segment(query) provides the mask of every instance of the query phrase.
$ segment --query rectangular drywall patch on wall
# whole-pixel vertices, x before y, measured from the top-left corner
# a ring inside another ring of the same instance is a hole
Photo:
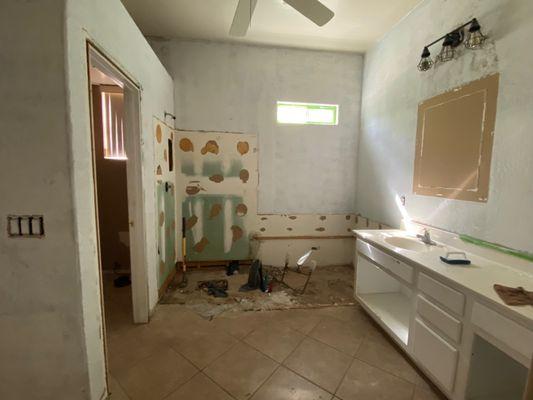
[[[495,74],[426,100],[419,105],[413,187],[414,194],[435,196],[453,199],[483,202],[488,200],[490,169],[498,90],[499,74]]]

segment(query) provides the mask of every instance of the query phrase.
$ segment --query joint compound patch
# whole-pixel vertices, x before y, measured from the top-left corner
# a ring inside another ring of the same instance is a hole
[[[200,241],[194,245],[193,249],[197,252],[201,253],[202,252],[203,252],[205,248],[209,243],[208,239],[206,237],[202,237]]]
[[[246,154],[249,150],[249,146],[248,142],[244,141],[239,141],[237,144],[237,148],[238,152],[242,155]]]
[[[190,139],[186,138],[182,138],[179,143],[179,145],[180,149],[184,152],[192,152],[194,151],[194,147],[193,144]]]
[[[241,203],[236,206],[236,212],[237,216],[242,217],[246,215],[247,213],[247,206],[244,204]]]
[[[239,177],[243,183],[246,183],[249,179],[249,173],[247,169],[242,169],[239,173]]]
[[[219,153],[219,147],[217,142],[213,140],[209,140],[201,150],[201,154],[204,155],[208,153],[217,154]]]

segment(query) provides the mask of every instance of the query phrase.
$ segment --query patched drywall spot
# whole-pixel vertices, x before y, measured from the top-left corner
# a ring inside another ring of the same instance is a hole
[[[182,151],[187,152],[193,152],[194,150],[194,148],[193,144],[190,139],[186,138],[182,138],[179,143],[179,146]]]
[[[210,220],[218,216],[222,210],[222,205],[218,203],[214,204],[213,204],[210,210],[209,218]]]
[[[187,219],[186,224],[185,226],[187,230],[189,230],[193,228],[196,224],[198,220],[198,217],[195,215],[194,215]]]
[[[159,226],[163,226],[163,225],[165,221],[165,215],[163,211],[162,210],[159,214]]]
[[[196,186],[190,185],[186,187],[186,193],[189,195],[195,195],[201,191],[202,190],[206,191],[203,188],[197,185]]]
[[[208,239],[206,237],[202,237],[200,241],[193,246],[194,251],[198,252],[199,253],[203,252],[205,248],[209,243]]]
[[[158,124],[156,128],[156,139],[158,143],[161,143],[162,139],[162,130],[160,125]]]
[[[201,154],[205,155],[206,154],[208,153],[217,154],[219,153],[219,147],[216,141],[212,140],[209,140],[201,150]]]
[[[158,165],[156,169],[156,175],[162,175],[162,169],[160,165]]]
[[[322,232],[326,231],[325,230],[325,228],[323,227],[319,227],[315,229],[315,231]]]
[[[289,216],[289,219],[294,220],[298,218],[295,216]]]
[[[213,175],[218,175],[216,174],[222,175],[223,171],[222,166],[222,162],[219,160],[213,161],[209,161],[205,160],[202,164],[202,176],[209,177]]]
[[[236,211],[235,211],[237,216],[242,217],[246,215],[247,213],[247,206],[244,204],[241,203],[236,206]]]
[[[224,177],[220,174],[217,174],[210,176],[209,179],[210,180],[216,183],[219,183],[223,181],[224,179]]]
[[[249,150],[249,146],[248,142],[244,141],[239,141],[237,144],[237,148],[238,152],[242,155],[246,154]]]
[[[326,216],[320,216],[320,218],[319,219],[323,221],[326,220]]]
[[[234,158],[230,160],[230,164],[228,168],[226,168],[225,172],[225,176],[232,177],[237,177],[243,167],[243,163],[241,159],[239,158]]]
[[[232,233],[232,242],[235,242],[242,238],[243,234],[243,229],[236,225],[234,225],[231,227]]]
[[[239,174],[239,177],[243,183],[246,183],[249,179],[249,173],[247,169],[242,169]]]

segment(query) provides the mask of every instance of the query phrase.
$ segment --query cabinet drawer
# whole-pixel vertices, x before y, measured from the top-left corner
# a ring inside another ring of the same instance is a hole
[[[417,312],[422,318],[433,325],[448,337],[459,344],[460,338],[462,327],[461,322],[428,300],[418,295],[417,308]]]
[[[377,264],[383,267],[401,279],[409,283],[413,283],[414,272],[412,267],[400,261],[362,240],[357,240],[357,250],[373,261]]]
[[[464,295],[460,292],[447,286],[440,282],[435,280],[423,273],[420,273],[418,285],[419,289],[427,295],[457,314],[462,316],[464,313],[464,307],[465,299]]]
[[[471,322],[495,338],[519,353],[528,359],[533,355],[533,332],[515,322],[488,308],[476,302],[473,307]]]
[[[454,386],[457,366],[458,354],[458,350],[449,344],[417,318],[415,321],[414,336],[414,343],[413,352],[415,357],[433,376],[440,384],[450,392],[452,392]]]

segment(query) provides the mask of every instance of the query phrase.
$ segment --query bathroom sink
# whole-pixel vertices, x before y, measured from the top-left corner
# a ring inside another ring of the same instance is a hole
[[[386,243],[399,248],[410,251],[419,252],[426,251],[430,250],[430,246],[423,243],[418,240],[413,238],[394,236],[388,237],[384,239]]]

